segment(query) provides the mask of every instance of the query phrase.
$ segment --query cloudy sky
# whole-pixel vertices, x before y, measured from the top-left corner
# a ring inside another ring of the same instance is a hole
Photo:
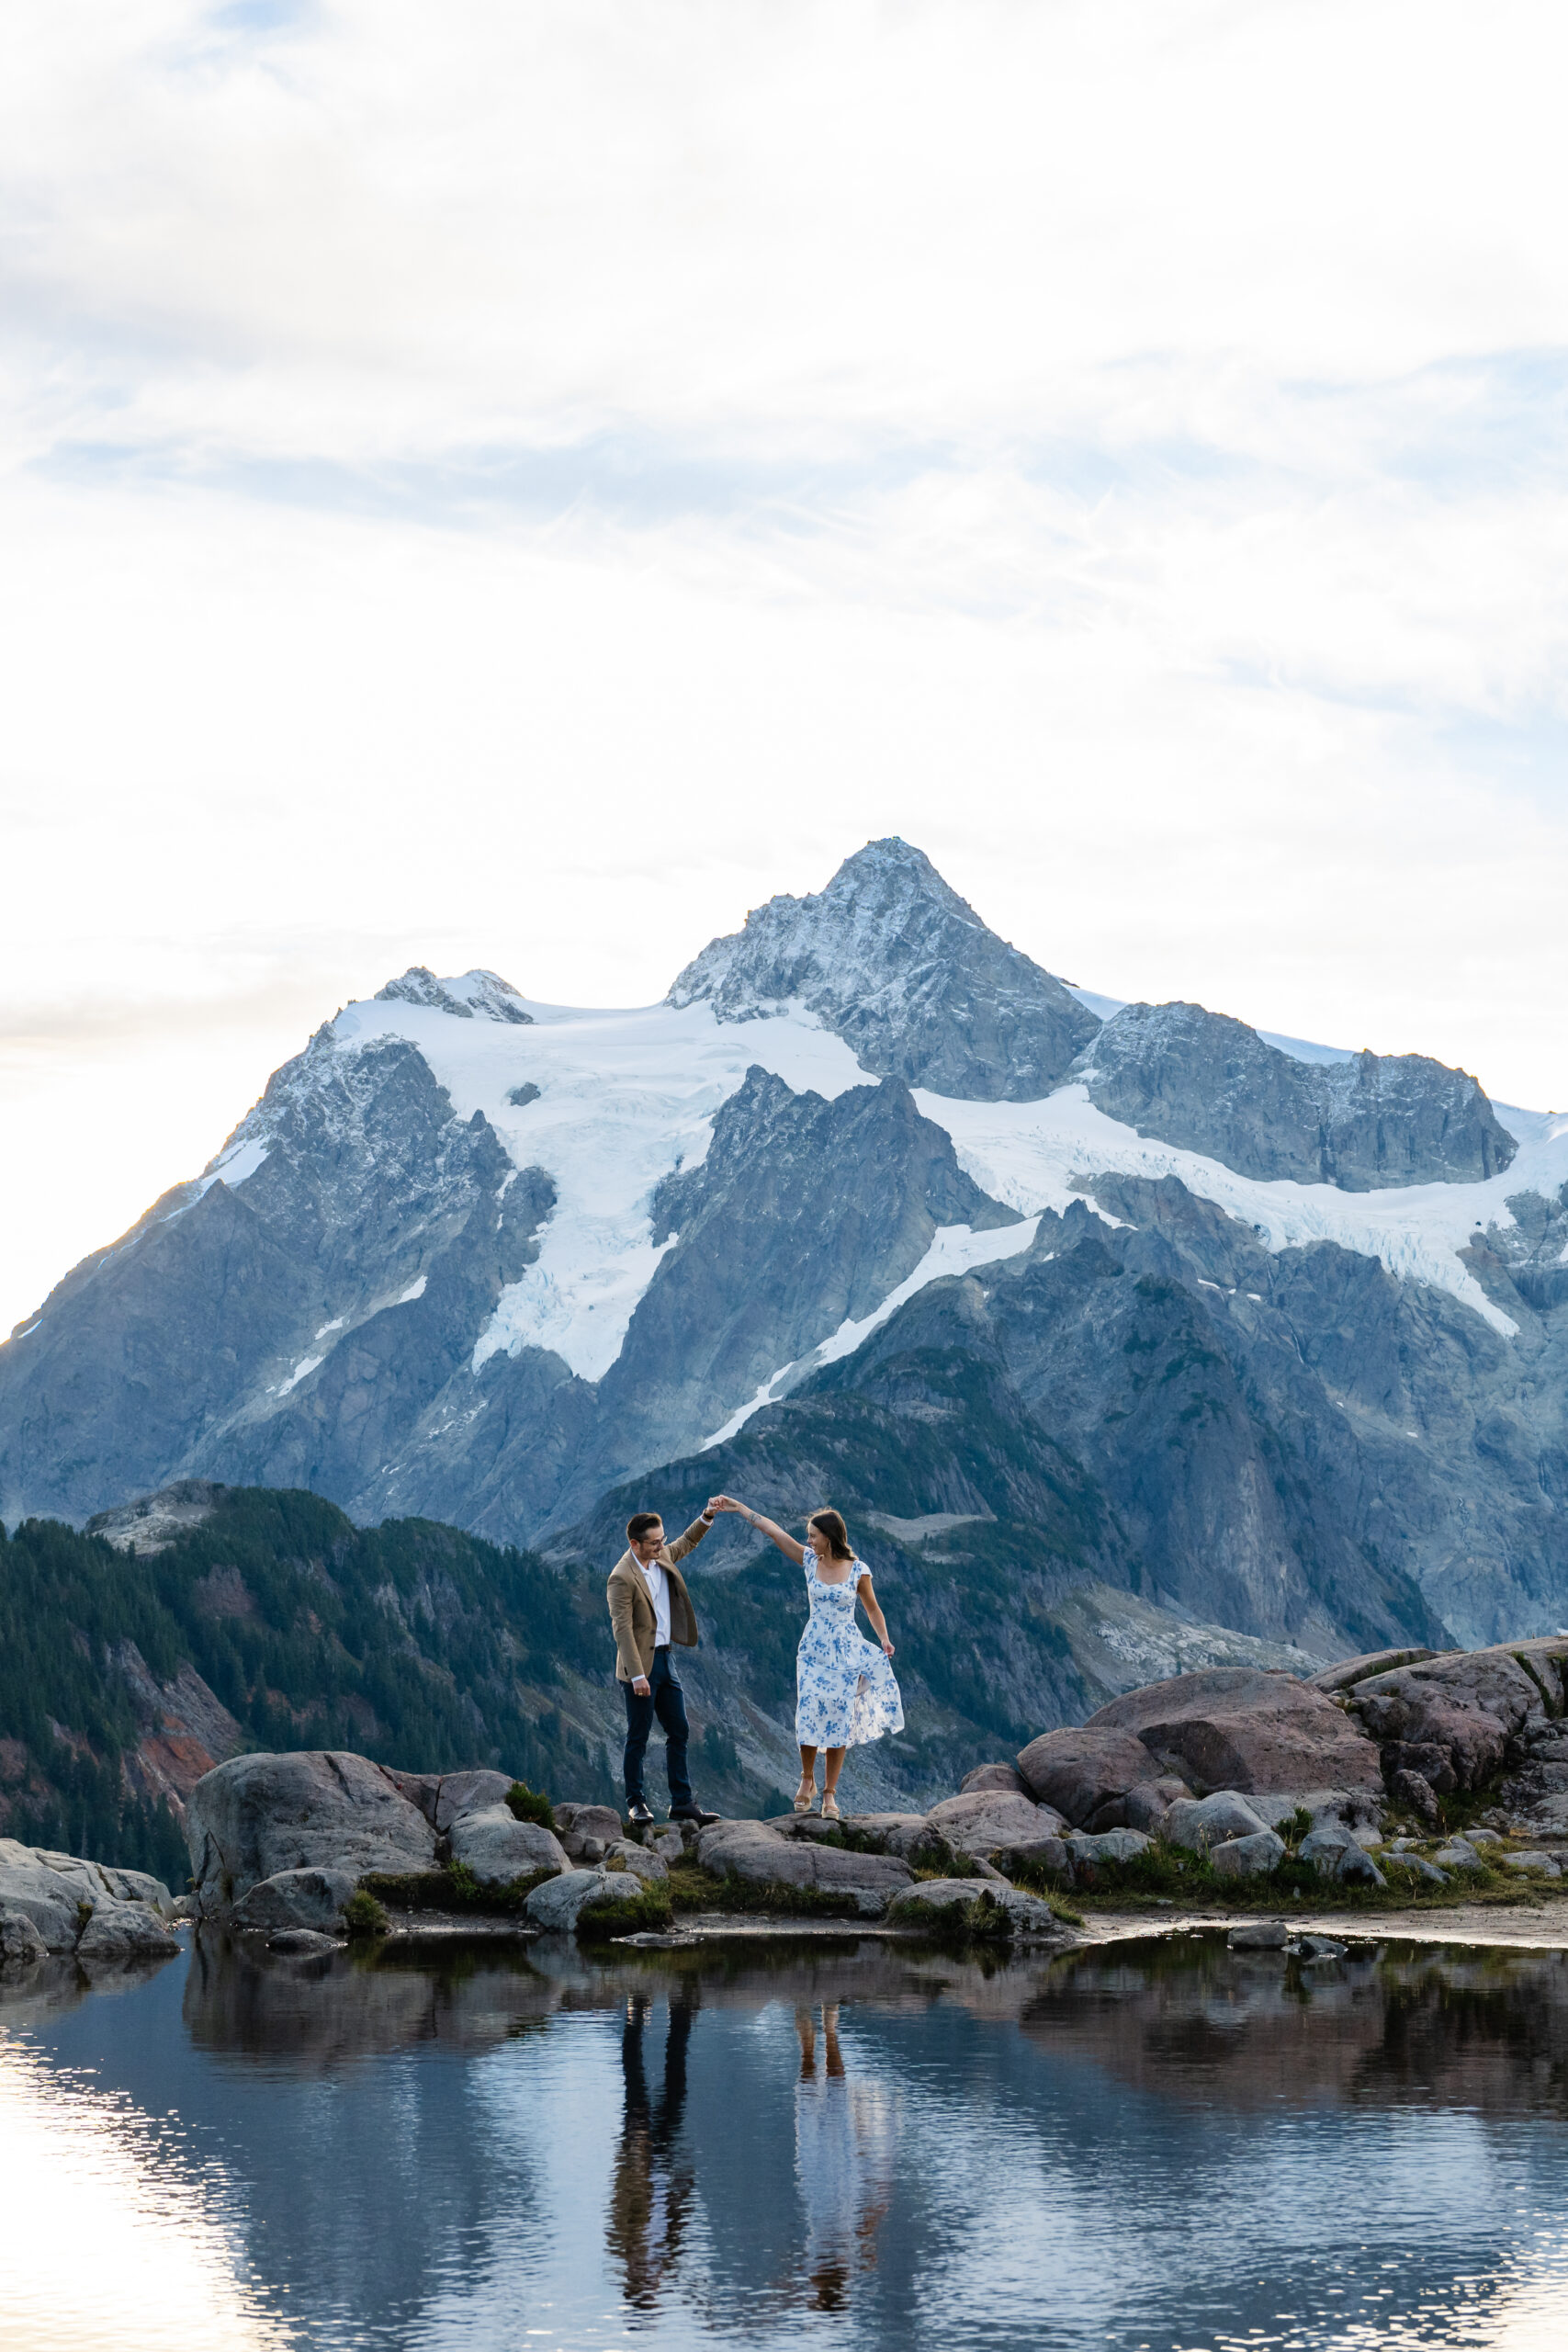
[[[650,1001],[691,953],[774,890],[815,888],[871,834],[916,840],[994,926],[1065,977],[1122,997],[1191,997],[1278,1031],[1463,1063],[1505,1102],[1568,1102],[1564,630],[1568,623],[1568,175],[1562,10],[1547,6],[1162,0],[116,0],[92,12],[12,0],[0,94],[0,1329],[219,1144],[276,1064],[342,1002],[410,964],[494,967],[532,995],[591,1004]]]

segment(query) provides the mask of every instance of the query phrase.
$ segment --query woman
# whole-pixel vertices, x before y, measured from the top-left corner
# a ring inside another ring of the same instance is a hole
[[[802,1777],[794,1803],[795,1813],[809,1813],[815,1801],[815,1767],[818,1747],[826,1750],[822,1817],[840,1818],[835,1792],[847,1748],[904,1728],[901,1697],[890,1664],[895,1651],[867,1570],[853,1555],[843,1518],[833,1509],[818,1510],[807,1521],[807,1544],[804,1546],[779,1525],[730,1498],[720,1497],[716,1509],[737,1512],[806,1571],[810,1614],[798,1647],[796,1730]],[[863,1603],[880,1645],[880,1652],[860,1635],[855,1623],[856,1601]]]

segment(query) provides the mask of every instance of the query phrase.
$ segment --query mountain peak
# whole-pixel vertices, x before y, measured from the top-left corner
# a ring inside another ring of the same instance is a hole
[[[991,932],[917,846],[891,835],[869,842],[842,864],[823,891],[799,899],[781,894],[750,914],[741,931],[712,942],[677,978],[667,1001],[678,1007],[706,1001],[721,1023],[766,1017],[794,1000],[848,1041],[866,1071],[966,1099],[1034,1099],[1048,1092],[1100,1024],[1062,983]]]
[[[377,990],[375,1001],[404,1001],[427,1007],[464,1020],[478,1017],[511,1023],[531,1024],[534,1017],[525,1009],[517,990],[494,972],[479,967],[455,978],[441,981],[428,967],[414,966]]]

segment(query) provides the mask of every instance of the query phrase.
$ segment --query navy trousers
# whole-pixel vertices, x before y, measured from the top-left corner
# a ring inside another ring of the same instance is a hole
[[[672,1808],[689,1807],[694,1803],[686,1762],[689,1731],[682,1690],[673,1670],[669,1646],[656,1649],[649,1677],[649,1691],[646,1697],[636,1693],[630,1681],[621,1684],[626,1707],[627,1731],[625,1752],[625,1789],[627,1806],[646,1802],[644,1788],[644,1758],[655,1717],[665,1736],[667,1775]]]

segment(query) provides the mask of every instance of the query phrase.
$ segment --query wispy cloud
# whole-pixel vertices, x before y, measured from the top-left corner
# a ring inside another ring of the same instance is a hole
[[[70,11],[18,0],[0,98],[0,620],[9,662],[2,779],[11,881],[0,947],[6,1036],[59,1039],[54,1126],[9,1180],[29,1204],[64,1133],[90,1152],[71,1055],[137,1054],[221,1007],[234,1043],[181,1064],[191,1124],[215,1139],[249,1098],[255,1049],[406,960],[495,964],[540,994],[635,1001],[768,889],[813,887],[870,832],[918,837],[992,921],[1047,963],[1122,994],[1198,994],[1282,1031],[1438,1051],[1516,1098],[1568,1099],[1561,1032],[1568,543],[1568,307],[1558,11],[1292,0],[814,0],[265,5],[121,0],[85,41]],[[141,1169],[186,1148],[149,1126]]]

